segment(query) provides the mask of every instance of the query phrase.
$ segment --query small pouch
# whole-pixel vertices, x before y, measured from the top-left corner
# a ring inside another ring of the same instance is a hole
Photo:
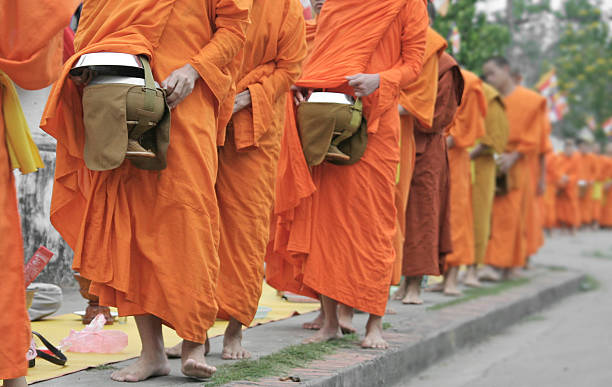
[[[362,101],[358,98],[353,105],[330,102],[302,102],[297,109],[297,123],[303,150],[306,161],[309,166],[316,166],[325,161],[327,154],[332,144],[351,158],[345,161],[334,160],[329,162],[342,165],[348,165],[356,163],[364,154],[367,143],[367,125],[362,112]]]

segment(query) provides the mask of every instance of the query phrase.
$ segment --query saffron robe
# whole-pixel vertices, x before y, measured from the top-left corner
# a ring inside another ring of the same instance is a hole
[[[557,154],[555,162],[556,166],[555,186],[557,193],[555,202],[556,216],[559,223],[564,226],[579,227],[581,223],[580,204],[578,190],[578,183],[580,171],[580,155],[575,151],[572,156],[568,156],[564,153]]]
[[[100,304],[118,307],[120,315],[153,314],[177,330],[178,335],[187,340],[202,343],[217,314],[215,291],[219,267],[219,212],[215,192],[217,169],[217,146],[223,144],[225,129],[233,104],[232,75],[236,68],[236,59],[244,43],[250,3],[236,0],[197,1],[193,0],[146,0],[135,2],[112,1],[84,3],[75,43],[76,54],[66,63],[61,77],[52,90],[41,124],[42,128],[57,139],[57,164],[51,211],[51,221],[75,252],[73,268],[92,281],[90,292],[100,297]],[[161,171],[148,171],[135,168],[128,160],[115,170],[99,172],[89,171],[82,160],[84,139],[80,90],[66,75],[79,55],[97,50],[149,55],[155,80],[161,81],[188,62],[200,75],[192,92],[173,110],[167,168]]]
[[[401,279],[401,269],[403,258],[403,250],[406,228],[406,210],[416,155],[414,125],[416,120],[425,128],[431,128],[433,123],[438,85],[439,63],[439,58],[443,53],[447,46],[446,40],[431,28],[428,28],[427,33],[423,70],[416,81],[401,92],[399,101],[401,106],[411,114],[400,116],[401,127],[400,142],[400,160],[396,187],[395,200],[397,215],[397,221],[394,246],[396,256],[391,283],[396,285]]]
[[[446,256],[446,268],[473,264],[475,259],[474,250],[474,226],[472,204],[472,180],[470,155],[468,149],[475,145],[477,139],[486,134],[485,119],[487,113],[488,103],[482,87],[482,81],[473,73],[462,68],[461,72],[465,82],[461,105],[458,109],[453,123],[448,134],[453,138],[453,145],[448,151],[448,156],[450,172],[450,214],[451,236],[453,251]]]
[[[380,84],[378,90],[363,99],[365,117],[368,124],[368,144],[363,157],[354,165],[342,166],[325,163],[312,168],[312,178],[316,191],[310,196],[296,202],[283,197],[295,198],[294,193],[282,190],[276,204],[278,209],[285,209],[277,221],[272,254],[267,255],[267,261],[281,259],[295,267],[294,277],[302,286],[352,307],[377,315],[384,315],[394,259],[393,240],[395,229],[394,193],[397,164],[399,160],[399,139],[400,125],[397,111],[399,91],[414,81],[421,70],[427,24],[427,18],[424,1],[389,0],[376,2],[364,2],[356,0],[328,0],[320,15],[312,53],[304,66],[304,73],[296,85],[306,88],[325,88],[334,92],[353,93],[345,77],[359,73],[380,73]],[[278,181],[279,186],[288,187],[285,181]]]
[[[605,171],[606,163],[606,156],[598,154],[594,154],[595,173],[594,174],[595,177],[594,182],[595,186],[593,187],[592,200],[592,221],[599,224],[601,218],[603,199],[603,186],[605,182],[607,172]]]
[[[559,155],[553,152],[547,155],[546,166],[546,190],[544,196],[544,206],[543,210],[544,226],[545,229],[549,230],[557,226],[556,200],[557,194],[557,182],[559,178],[558,169]]]
[[[602,176],[604,183],[603,197],[601,215],[599,222],[601,226],[606,227],[612,227],[612,189],[605,189],[608,184],[612,181],[612,156],[605,155],[603,171]]]
[[[474,166],[473,170],[474,174],[472,188],[472,207],[474,222],[474,255],[476,264],[483,264],[490,235],[490,231],[493,202],[495,195],[496,173],[495,153],[502,154],[508,141],[509,126],[502,97],[491,85],[483,82],[482,86],[488,105],[485,120],[486,134],[477,141],[489,147],[487,152],[482,153],[473,160]]]
[[[423,127],[418,121],[415,126],[416,160],[410,190],[406,213],[406,230],[403,251],[402,274],[408,277],[427,275],[439,275],[443,272],[445,256],[452,251],[450,223],[449,192],[449,168],[446,147],[445,132],[452,123],[463,93],[464,81],[457,63],[449,54],[443,53],[439,59],[439,76],[434,118],[431,128]]]
[[[25,294],[23,242],[13,171],[14,164],[8,150],[6,138],[7,126],[16,124],[6,120],[10,113],[4,111],[10,92],[3,84],[4,80],[0,80],[0,215],[0,264],[2,268],[2,278],[3,290],[0,295],[0,309],[3,313],[0,328],[3,340],[0,349],[0,380],[17,378],[27,375],[27,366],[26,355],[31,341],[30,324],[26,308]],[[77,5],[77,1],[71,0],[57,1],[1,0],[0,8],[0,72],[6,81],[11,82],[8,78],[24,89],[41,89],[51,84],[59,75],[62,66],[63,36],[62,30],[69,22],[71,16]],[[23,173],[35,170],[43,165],[36,162],[36,167]]]
[[[592,223],[593,219],[593,183],[595,182],[597,175],[596,156],[590,152],[585,154],[578,152],[580,155],[580,160],[579,179],[588,183],[589,185],[584,195],[580,196],[580,210],[581,224],[588,225]]]
[[[543,147],[542,142],[546,137],[543,133],[548,130],[547,120],[546,101],[542,96],[521,86],[517,86],[510,94],[504,97],[510,130],[505,152],[518,152],[523,155],[510,169],[508,176],[509,180],[510,190],[506,195],[497,195],[494,199],[492,221],[491,236],[487,249],[485,263],[502,268],[524,267],[527,255],[527,247],[526,232],[529,201],[529,195],[534,196],[533,177],[529,168],[533,165]]]
[[[218,316],[224,318],[233,317],[248,327],[256,312],[261,294],[264,271],[264,259],[269,236],[270,222],[274,201],[274,190],[287,95],[290,87],[298,78],[301,72],[301,64],[307,53],[302,7],[298,2],[290,0],[259,1],[255,0],[251,13],[252,24],[248,27],[243,61],[237,76],[237,93],[249,89],[252,102],[250,106],[234,114],[228,129],[226,143],[219,151],[219,169],[216,188],[220,214],[221,236],[219,248],[220,268],[216,297],[220,310]]]

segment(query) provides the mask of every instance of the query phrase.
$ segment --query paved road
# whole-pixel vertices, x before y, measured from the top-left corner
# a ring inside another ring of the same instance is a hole
[[[549,387],[612,387],[612,284],[612,231],[580,232],[576,237],[562,236],[553,236],[534,260],[537,263],[566,266],[586,271],[600,282],[599,289],[574,296],[539,314],[531,317],[501,334],[490,338],[478,346],[464,350],[415,376],[400,383],[401,387],[507,387]]]

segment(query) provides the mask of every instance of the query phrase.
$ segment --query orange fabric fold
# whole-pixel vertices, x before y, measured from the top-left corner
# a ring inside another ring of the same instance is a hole
[[[360,72],[382,74],[379,90],[364,100],[364,109],[369,131],[368,144],[364,155],[355,165],[341,166],[326,163],[312,168],[312,177],[316,190],[310,197],[301,200],[299,205],[277,219],[273,253],[268,253],[267,262],[276,261],[293,265],[293,283],[305,293],[322,294],[345,304],[376,315],[384,315],[394,259],[393,241],[396,219],[394,200],[396,169],[399,158],[399,139],[400,125],[397,110],[400,89],[415,80],[422,66],[427,19],[424,3],[417,1],[389,1],[373,2],[328,0],[319,18],[313,51],[305,65],[302,79],[297,84],[304,87],[320,87],[349,93],[344,77]]]
[[[0,27],[0,67],[16,83],[21,87],[27,89],[40,89],[49,85],[56,80],[62,67],[63,59],[63,28],[69,24],[72,15],[81,0],[58,0],[54,1],[26,0],[1,0],[0,5],[2,11]]]
[[[19,86],[28,89],[40,89],[46,87],[57,79],[62,66],[63,38],[63,30],[77,6],[79,0],[38,1],[26,0],[20,1],[0,0],[0,10],[0,71],[5,73]],[[6,144],[6,128],[2,108],[5,91],[0,85],[0,214],[0,264],[3,269],[3,290],[0,294],[0,308],[4,316],[0,322],[3,341],[0,351],[0,380],[18,378],[27,374],[27,362],[25,357],[31,341],[29,317],[26,310],[24,276],[23,243],[14,177]]]
[[[204,343],[207,329],[214,321],[217,311],[214,295],[218,273],[219,213],[214,188],[217,171],[217,146],[229,118],[221,117],[224,109],[231,111],[234,95],[232,91],[232,70],[244,41],[250,3],[237,0],[221,0],[202,2],[194,0],[147,0],[135,2],[111,1],[85,3],[75,42],[76,54],[66,63],[60,80],[54,85],[42,119],[41,127],[58,140],[56,172],[51,211],[52,223],[75,251],[73,268],[92,281],[90,291],[99,296],[101,304],[117,306],[121,315],[150,313],[157,316],[176,329],[181,338]],[[167,169],[157,172],[137,169],[127,161],[116,170],[97,172],[86,170],[82,154],[84,139],[80,91],[67,76],[72,65],[83,53],[109,51],[149,55],[155,80],[161,81],[176,69],[190,62],[201,76],[192,93],[173,110]],[[185,296],[184,288],[190,288],[189,297]]]
[[[233,317],[245,325],[249,326],[256,312],[261,294],[264,267],[263,263],[269,238],[270,220],[273,211],[276,175],[289,88],[300,75],[302,62],[307,53],[302,7],[299,3],[292,0],[283,0],[279,2],[255,1],[251,12],[252,25],[248,26],[243,61],[237,76],[237,91],[250,90],[252,105],[234,114],[225,145],[219,151],[219,168],[216,187],[221,223],[221,238],[219,247],[220,267],[216,298],[220,308],[218,316],[222,318]]]
[[[486,131],[484,124],[488,105],[482,86],[482,81],[474,74],[462,68],[461,72],[465,82],[461,105],[457,110],[454,122],[450,129],[449,134],[453,140],[453,146],[448,151],[448,158],[450,173],[450,214],[451,236],[453,251],[446,256],[446,267],[474,264],[475,255],[474,244],[474,225],[471,196],[472,182],[470,158],[468,149],[474,145],[477,139],[485,135]]]
[[[559,223],[564,226],[579,227],[581,223],[580,205],[579,201],[578,184],[580,169],[580,155],[575,151],[572,157],[562,153],[555,157],[555,173],[552,177],[556,193],[555,204],[556,217]]]
[[[545,141],[548,137],[549,125],[545,99],[535,92],[518,85],[509,95],[504,97],[510,129],[506,152],[519,152],[523,155],[510,170],[509,175],[512,189],[508,194],[496,197],[494,201],[491,237],[487,250],[485,263],[504,268],[523,267],[528,254],[527,238],[528,222],[533,221],[532,216],[535,207],[535,177],[539,176],[539,155],[548,148]],[[537,217],[537,224],[541,225],[541,221]]]
[[[396,185],[396,197],[395,201],[397,214],[396,234],[394,240],[394,247],[396,256],[391,283],[396,284],[400,281],[402,272],[403,250],[406,226],[406,209],[409,196],[411,181],[415,163],[416,151],[414,129],[414,120],[418,120],[423,127],[431,128],[433,122],[438,83],[439,58],[447,47],[447,41],[432,29],[428,27],[427,32],[423,68],[417,80],[400,92],[399,104],[411,114],[401,117],[399,179]]]

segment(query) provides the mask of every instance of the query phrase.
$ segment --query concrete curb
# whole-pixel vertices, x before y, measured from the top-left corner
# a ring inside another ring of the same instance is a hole
[[[529,283],[508,290],[498,295],[487,296],[436,311],[427,311],[426,316],[416,323],[412,321],[408,326],[402,326],[385,335],[392,348],[386,351],[364,350],[358,347],[344,350],[309,365],[307,369],[294,369],[289,374],[300,377],[302,383],[288,382],[281,382],[276,378],[267,378],[257,382],[233,382],[229,386],[277,386],[300,385],[316,387],[335,387],[340,386],[355,387],[362,386],[367,387],[392,385],[426,368],[465,347],[477,344],[491,335],[498,333],[525,318],[579,291],[581,282],[585,277],[583,273],[568,272],[553,272],[542,277],[533,278]]]

